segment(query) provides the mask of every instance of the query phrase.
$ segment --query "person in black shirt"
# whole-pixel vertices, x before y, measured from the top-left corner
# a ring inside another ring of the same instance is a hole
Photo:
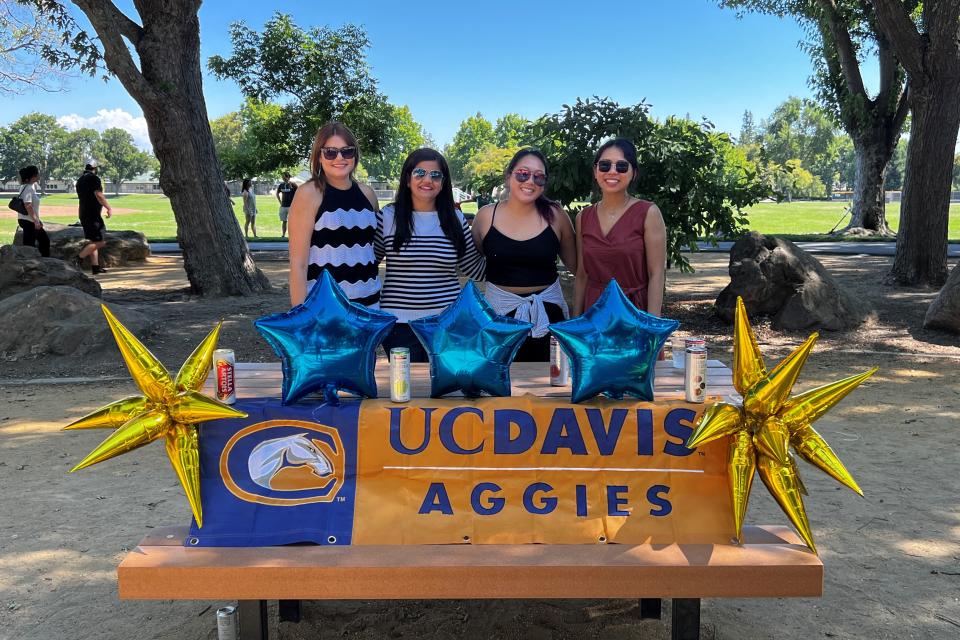
[[[291,182],[291,176],[289,172],[283,172],[283,182],[278,185],[276,192],[276,196],[280,205],[278,213],[282,226],[282,232],[281,237],[286,236],[289,209],[292,203],[297,187],[295,183]]]
[[[107,271],[100,266],[98,251],[106,245],[104,237],[105,227],[101,211],[106,208],[106,217],[111,218],[112,210],[103,193],[102,183],[97,174],[98,168],[97,163],[91,162],[85,166],[84,174],[76,182],[76,191],[79,202],[79,219],[83,228],[84,236],[90,242],[82,248],[76,259],[76,266],[82,270],[84,261],[89,255],[92,274],[98,274]]]

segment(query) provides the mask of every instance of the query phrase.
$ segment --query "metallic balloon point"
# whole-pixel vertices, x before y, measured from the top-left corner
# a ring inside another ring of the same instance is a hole
[[[742,299],[738,297],[734,333],[733,381],[736,389],[744,398],[741,407],[720,402],[707,409],[686,444],[691,449],[722,437],[730,437],[729,462],[730,487],[737,538],[742,540],[742,531],[755,471],[810,549],[816,551],[802,496],[807,494],[799,474],[793,452],[862,496],[863,492],[825,440],[810,425],[878,370],[876,368],[794,396],[789,396],[818,334],[813,335],[785,359],[772,371],[768,373],[748,319]]]
[[[572,387],[571,400],[576,404],[601,393],[611,398],[622,399],[626,394],[648,401],[653,401],[655,366],[658,356],[668,337],[680,324],[675,320],[661,318],[637,309],[625,295],[615,280],[611,280],[596,302],[581,316],[565,321],[551,324],[549,328],[570,360]]]
[[[135,337],[125,328],[106,306],[101,306],[124,360],[135,382],[144,395],[128,397],[110,404],[68,425],[65,430],[111,428],[116,430],[70,471],[75,471],[133,450],[160,438],[165,438],[166,452],[184,490],[198,527],[202,527],[197,424],[221,418],[247,417],[247,414],[199,393],[211,370],[213,354],[222,324],[218,324],[185,361],[176,378],[172,378],[161,362]]]
[[[286,312],[266,316],[255,321],[254,325],[282,360],[282,404],[290,404],[315,391],[322,391],[327,403],[338,404],[337,390],[341,390],[372,398],[377,397],[377,386],[374,371],[377,347],[391,330],[397,319],[392,314],[368,308],[349,300],[325,269],[303,303]]]

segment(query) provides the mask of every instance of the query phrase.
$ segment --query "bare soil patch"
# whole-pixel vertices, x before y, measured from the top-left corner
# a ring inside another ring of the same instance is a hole
[[[921,329],[923,314],[936,292],[892,288],[878,284],[889,266],[889,258],[859,256],[820,258],[837,279],[874,312],[857,331],[822,335],[798,385],[799,391],[878,365],[881,371],[817,424],[866,492],[862,499],[806,465],[802,470],[810,495],[806,502],[825,568],[825,594],[822,599],[708,600],[703,605],[704,639],[800,638],[956,638],[960,633],[960,510],[956,493],[960,467],[960,366],[960,338]],[[42,358],[0,364],[0,483],[7,489],[0,505],[0,627],[7,638],[103,638],[214,639],[217,602],[118,602],[115,567],[149,528],[188,522],[188,504],[158,444],[69,476],[67,470],[101,440],[103,433],[60,432],[62,425],[112,400],[136,392],[115,349],[81,360]],[[280,624],[278,637],[292,639],[326,637],[373,638],[668,638],[666,624],[639,620],[627,604],[573,601],[503,601],[375,602],[306,603],[302,624]],[[234,348],[240,360],[271,361],[276,358],[252,327],[253,318],[287,308],[286,262],[260,259],[276,290],[254,298],[203,300],[190,295],[179,258],[160,256],[139,267],[113,269],[100,279],[107,304],[127,305],[160,319],[158,331],[143,340],[173,370],[219,318],[225,321],[221,345]],[[729,362],[730,329],[710,314],[711,303],[726,283],[726,254],[693,255],[696,275],[670,274],[665,315],[681,320],[681,333],[706,336],[712,356]],[[769,365],[779,360],[807,335],[774,332],[762,320],[754,325]],[[755,523],[785,523],[784,517],[758,482],[747,521]],[[88,384],[21,384],[24,378],[88,376],[99,380]]]

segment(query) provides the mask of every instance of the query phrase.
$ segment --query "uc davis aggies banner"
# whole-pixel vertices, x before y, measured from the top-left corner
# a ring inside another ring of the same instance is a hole
[[[283,407],[275,400],[244,401],[236,405],[250,417],[206,423],[201,429],[201,488],[205,525],[199,530],[194,523],[188,544],[203,546],[246,546],[309,542],[324,544],[533,543],[727,543],[734,534],[727,484],[726,443],[717,441],[692,452],[683,445],[704,405],[675,402],[648,403],[599,399],[579,405],[531,396],[502,398],[429,400],[417,399],[404,405],[378,400],[319,406]]]

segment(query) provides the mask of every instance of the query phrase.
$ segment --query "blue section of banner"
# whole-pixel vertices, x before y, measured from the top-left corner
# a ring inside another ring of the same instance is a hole
[[[283,406],[275,399],[237,401],[236,408],[249,414],[248,418],[211,421],[200,426],[200,483],[204,526],[191,525],[187,546],[268,546],[303,542],[344,545],[351,545],[356,495],[357,437],[360,401],[346,402],[338,406],[325,405]]]

